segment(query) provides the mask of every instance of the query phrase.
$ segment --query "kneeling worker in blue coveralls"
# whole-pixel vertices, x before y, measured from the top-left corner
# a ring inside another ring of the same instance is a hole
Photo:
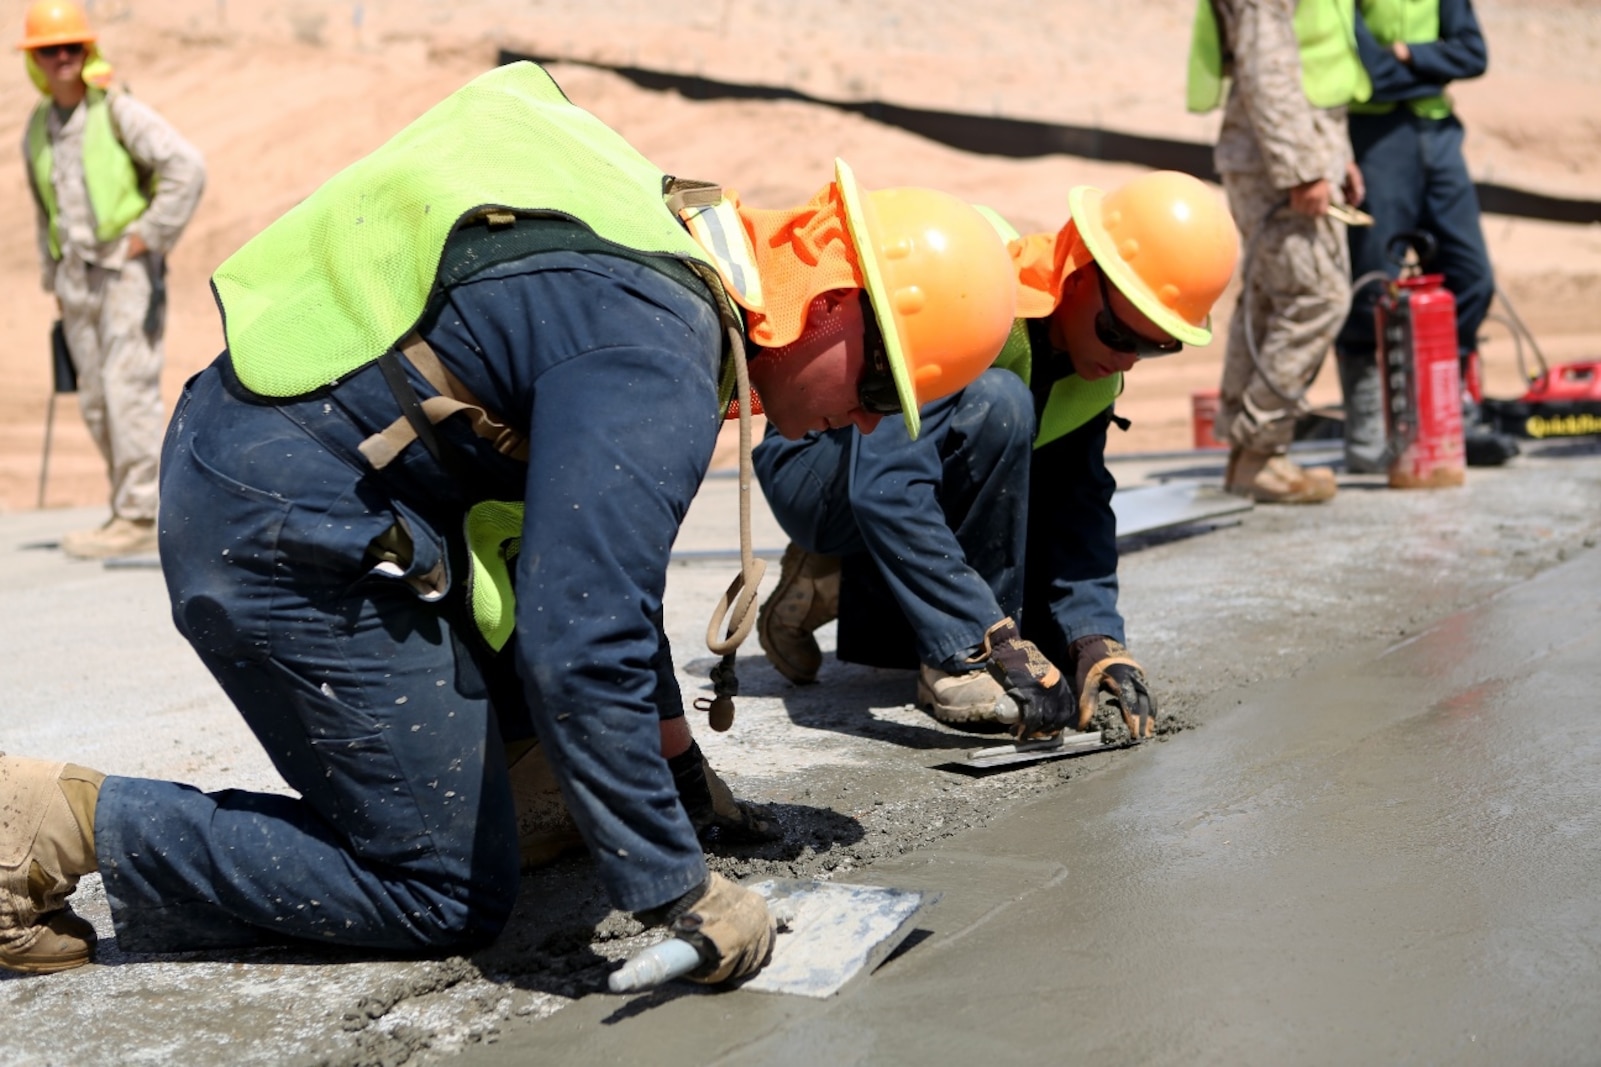
[[[790,538],[778,587],[760,610],[758,635],[772,665],[796,684],[816,681],[822,657],[812,631],[838,616],[837,657],[878,667],[919,667],[917,702],[942,722],[990,729],[1007,716],[1001,681],[985,668],[996,648],[1022,635],[1063,671],[1072,699],[1053,711],[1025,711],[1029,729],[1086,729],[1104,697],[1115,700],[1125,727],[1136,739],[1152,736],[1156,704],[1140,666],[1128,652],[1118,598],[1114,480],[1103,462],[1107,430],[1124,373],[1139,360],[1210,340],[1209,312],[1232,275],[1239,249],[1234,224],[1220,198],[1195,178],[1156,171],[1107,194],[1085,186],[1070,192],[1071,218],[1058,234],[1034,235],[1010,244],[1023,283],[1018,322],[997,365],[964,390],[922,407],[919,437],[898,424],[864,436],[846,427],[787,441],[771,431],[755,452],[756,470],[772,510]]]
[[[168,432],[162,467],[161,553],[176,624],[231,698],[296,796],[198,789],[10,755],[0,756],[0,967],[37,974],[88,961],[94,930],[66,906],[80,876],[101,871],[121,949],[153,953],[293,940],[392,951],[457,951],[490,941],[510,917],[520,860],[507,743],[535,737],[614,906],[670,926],[700,952],[702,982],[753,974],[769,956],[774,929],[762,897],[708,870],[698,832],[720,823],[758,834],[770,829],[751,806],[717,798],[684,716],[661,613],[670,547],[705,471],[750,343],[749,381],[782,432],[875,427],[882,416],[968,386],[1004,345],[1019,294],[1014,266],[987,219],[958,199],[926,189],[861,190],[846,166],[802,208],[756,211],[709,184],[670,179],[564,94],[540,67],[522,62],[482,75],[299,204],[224,263],[213,278],[229,349],[187,385]],[[936,308],[956,309],[962,329],[943,328]]]

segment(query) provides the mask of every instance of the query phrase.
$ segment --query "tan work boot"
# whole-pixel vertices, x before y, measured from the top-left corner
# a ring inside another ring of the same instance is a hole
[[[795,684],[815,683],[823,657],[813,634],[816,629],[838,617],[840,590],[840,563],[839,558],[810,553],[791,543],[782,556],[779,584],[759,610],[757,628],[759,642],[769,661],[780,673]]]
[[[1004,697],[1004,689],[984,670],[952,674],[922,664],[918,677],[917,703],[936,719],[947,724],[963,726],[1001,726],[1001,721],[997,714],[997,703]]]
[[[508,770],[513,796],[521,869],[525,871],[550,864],[562,856],[585,848],[585,844],[562,798],[558,784],[539,743],[535,741],[519,752],[508,753]]]
[[[103,525],[93,530],[72,532],[62,536],[61,547],[66,555],[79,559],[105,559],[157,551],[157,534],[154,520],[132,520],[115,516]]]
[[[1225,489],[1233,494],[1249,498],[1258,503],[1282,503],[1289,504],[1318,503],[1331,499],[1336,493],[1337,487],[1333,471],[1327,467],[1302,468],[1284,455],[1235,448],[1231,450],[1225,475]]]
[[[103,774],[79,766],[0,754],[0,967],[26,973],[52,973],[89,963],[96,939],[92,925],[74,914],[65,902],[81,876],[98,870],[93,847],[94,813]]]

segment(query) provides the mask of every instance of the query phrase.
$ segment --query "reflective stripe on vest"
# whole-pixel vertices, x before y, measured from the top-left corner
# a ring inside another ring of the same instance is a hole
[[[141,188],[136,165],[116,135],[105,91],[90,89],[84,100],[83,166],[96,241],[103,244],[113,241],[148,209],[149,201]],[[37,105],[28,121],[27,150],[33,187],[48,219],[48,244],[52,259],[61,259],[59,207],[55,196],[53,148],[48,134],[48,116],[53,103],[47,98]]]
[[[1439,39],[1439,0],[1359,0],[1362,15],[1379,46],[1387,50],[1398,40],[1411,44],[1433,43]],[[1442,93],[1427,97],[1405,101],[1406,106],[1419,116],[1428,119],[1440,119],[1451,115],[1452,107],[1449,97]],[[1392,111],[1398,106],[1396,102],[1369,102],[1353,105],[1352,113],[1369,114],[1384,114]]]
[[[1058,380],[1052,387],[1041,415],[1033,448],[1039,448],[1073,431],[1110,406],[1122,390],[1122,373],[1114,374],[1094,382],[1088,382],[1075,374]],[[1033,348],[1026,321],[1018,318],[993,366],[1016,374],[1027,384],[1032,385]],[[975,205],[1006,242],[1016,240],[1019,235],[1013,226],[991,208]]]
[[[758,312],[765,311],[765,300],[755,255],[741,219],[734,205],[726,200],[719,200],[716,204],[685,208],[679,215],[692,236],[714,264],[726,292],[744,308]]]
[[[342,171],[245,245],[217,269],[212,281],[236,375],[254,393],[276,397],[298,396],[327,385],[375,360],[413,330],[433,292],[445,243],[460,222],[492,209],[530,216],[558,216],[581,222],[602,238],[639,254],[677,257],[711,280],[716,267],[663,201],[665,175],[598,119],[569,102],[542,67],[522,61],[490,71],[448,97],[368,156]],[[717,283],[708,284],[730,319],[740,319]]]
[[[1314,107],[1331,108],[1367,100],[1371,94],[1371,81],[1357,53],[1353,15],[1348,0],[1302,0],[1295,6],[1294,27],[1299,48],[1303,91]],[[1221,32],[1211,0],[1198,0],[1193,26],[1185,105],[1191,112],[1206,112],[1219,107],[1226,98],[1230,71],[1223,68]]]

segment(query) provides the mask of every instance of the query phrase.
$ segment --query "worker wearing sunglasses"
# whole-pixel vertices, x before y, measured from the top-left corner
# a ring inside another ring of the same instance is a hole
[[[1112,721],[1136,739],[1152,736],[1156,705],[1140,667],[1124,646],[1124,624],[1117,607],[1116,529],[1110,503],[1115,484],[1104,463],[1106,436],[1124,371],[1210,339],[1210,309],[1230,278],[1239,251],[1235,228],[1220,196],[1189,176],[1157,171],[1109,193],[1083,186],[1069,194],[1072,219],[1059,231],[1010,242],[1019,282],[1019,318],[994,367],[959,393],[920,407],[922,434],[915,439],[887,419],[871,436],[844,427],[785,441],[772,432],[755,451],[756,470],[775,515],[790,537],[778,586],[759,612],[758,634],[771,665],[797,685],[816,681],[824,659],[814,631],[837,617],[837,658],[879,667],[918,668],[917,703],[943,723],[1032,734],[1090,727],[1108,698]],[[857,392],[866,411],[883,398],[869,360]],[[992,222],[1008,238],[1016,235],[992,212]]]
[[[156,546],[157,467],[166,412],[159,389],[165,319],[165,258],[193,214],[204,186],[204,166],[200,154],[151,108],[126,93],[111,91],[112,74],[84,10],[72,0],[36,0],[25,13],[23,38],[17,43],[28,75],[42,95],[26,123],[26,171],[35,202],[45,290],[55,297],[63,337],[75,368],[80,403],[89,431],[104,459],[110,487],[110,518],[98,527],[65,533],[60,542],[66,555],[86,559],[154,553]]]

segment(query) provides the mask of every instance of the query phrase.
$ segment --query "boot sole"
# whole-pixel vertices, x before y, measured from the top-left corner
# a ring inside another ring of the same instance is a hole
[[[14,956],[8,953],[0,952],[0,968],[24,974],[50,974],[77,968],[91,962],[93,950],[86,948],[81,955],[60,956],[43,959]]]
[[[757,631],[758,642],[770,664],[789,681],[797,685],[805,685],[814,684],[817,680],[817,673],[807,673],[793,664],[775,648],[776,643],[771,636],[771,614],[764,611],[759,612]]]

